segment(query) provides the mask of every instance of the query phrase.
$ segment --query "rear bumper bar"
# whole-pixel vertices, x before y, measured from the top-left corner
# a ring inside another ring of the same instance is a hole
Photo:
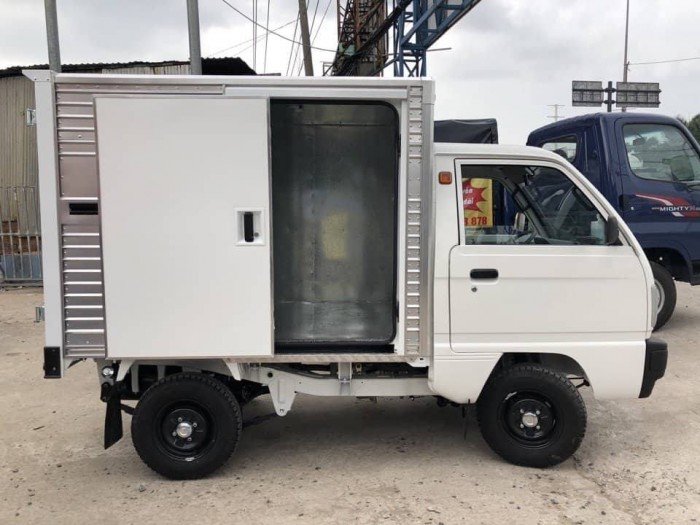
[[[646,398],[650,396],[654,387],[656,381],[664,376],[667,364],[668,356],[667,342],[657,339],[651,338],[646,340],[646,351],[643,378],[639,398]]]

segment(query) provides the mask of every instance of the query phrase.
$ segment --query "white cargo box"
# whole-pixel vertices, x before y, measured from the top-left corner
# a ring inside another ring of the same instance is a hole
[[[58,155],[58,167],[44,158],[42,200],[55,202],[58,221],[44,217],[44,236],[60,239],[57,246],[46,245],[47,272],[60,267],[61,276],[46,276],[46,317],[62,321],[47,327],[47,335],[67,358],[268,358],[299,353],[374,355],[383,360],[427,355],[430,349],[431,251],[432,207],[432,82],[412,79],[296,79],[236,77],[157,77],[58,74],[50,81],[49,72],[36,89],[54,89],[57,152],[42,151],[42,156]],[[59,184],[45,183],[52,176]]]

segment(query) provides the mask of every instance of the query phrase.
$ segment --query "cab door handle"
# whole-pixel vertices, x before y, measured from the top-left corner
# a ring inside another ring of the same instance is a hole
[[[470,278],[474,280],[490,280],[497,279],[499,275],[498,269],[472,269],[470,272]]]

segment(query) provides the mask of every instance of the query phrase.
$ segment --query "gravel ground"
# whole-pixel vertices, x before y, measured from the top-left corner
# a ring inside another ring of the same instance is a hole
[[[309,523],[368,524],[538,523],[547,524],[667,524],[696,523],[700,518],[700,381],[699,339],[700,292],[684,285],[680,287],[676,315],[658,335],[669,342],[670,356],[668,372],[648,400],[597,402],[588,394],[589,426],[584,443],[574,458],[553,469],[539,470],[510,466],[495,456],[481,439],[471,410],[464,419],[459,408],[438,408],[433,400],[380,400],[377,405],[368,401],[298,397],[291,415],[248,427],[232,460],[210,479],[186,482],[167,481],[150,471],[136,456],[129,435],[106,452],[101,446],[104,411],[92,362],[79,364],[61,380],[42,379],[42,326],[33,322],[35,305],[41,304],[41,291],[28,289],[0,292],[0,403],[7,423],[0,426],[0,523],[98,523],[105,524],[184,523],[305,524]],[[272,412],[270,400],[262,396],[243,411],[246,420]]]

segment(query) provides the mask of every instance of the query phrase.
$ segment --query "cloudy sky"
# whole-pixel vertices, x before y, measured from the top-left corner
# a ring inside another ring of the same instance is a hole
[[[559,113],[568,116],[585,113],[587,108],[570,108],[570,80],[621,80],[623,59],[625,0],[484,0],[437,43],[436,47],[452,49],[429,54],[428,72],[437,82],[436,117],[441,118],[497,117],[503,143],[524,143],[529,131],[548,122],[553,110],[548,104],[564,104]],[[57,0],[62,61],[66,63],[188,59],[186,0]],[[700,57],[700,0],[631,0],[629,59],[631,64]],[[203,56],[239,56],[258,71],[300,74],[300,52],[295,65],[293,53],[290,61],[291,42],[270,34],[266,59],[264,31],[259,28],[257,45],[253,47],[253,25],[221,0],[200,0]],[[0,67],[47,63],[43,0],[0,0]],[[661,83],[661,113],[688,116],[700,113],[700,59],[680,62],[631,66],[629,81],[652,81]],[[315,73],[320,74],[323,61],[332,61],[336,40],[336,0],[310,0],[309,16],[315,38],[313,54]],[[294,40],[297,0],[270,0],[269,27]],[[254,0],[227,0],[232,5],[252,17]],[[258,22],[267,26],[267,2],[258,0]]]

